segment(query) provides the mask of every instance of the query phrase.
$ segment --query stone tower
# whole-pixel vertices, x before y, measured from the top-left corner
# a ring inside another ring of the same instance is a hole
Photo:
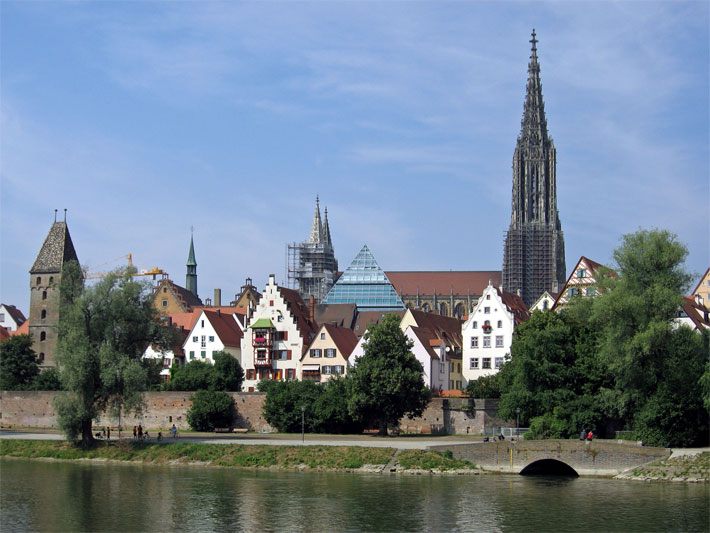
[[[197,286],[197,265],[195,257],[193,238],[191,234],[191,240],[188,258],[186,266],[186,283],[185,288],[197,298],[198,297]]]
[[[64,222],[57,222],[55,213],[55,220],[30,271],[30,299],[29,332],[33,340],[33,348],[40,360],[40,365],[45,367],[56,365],[54,357],[57,339],[60,310],[60,284],[64,265],[69,261],[79,261],[66,223],[66,216]]]
[[[532,30],[532,47],[528,71],[528,79],[521,128],[513,159],[512,210],[510,227],[506,235],[502,273],[504,290],[521,296],[528,307],[546,290],[556,293],[566,280],[564,240],[557,208],[556,189],[556,152],[553,141],[548,134],[540,78],[540,66],[538,62],[536,33]]]

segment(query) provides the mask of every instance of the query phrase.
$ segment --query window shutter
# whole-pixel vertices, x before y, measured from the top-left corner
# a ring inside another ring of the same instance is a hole
[[[283,339],[284,341],[288,340],[288,331],[284,331],[283,334]]]
[[[292,358],[292,350],[287,350],[287,360],[291,360]]]

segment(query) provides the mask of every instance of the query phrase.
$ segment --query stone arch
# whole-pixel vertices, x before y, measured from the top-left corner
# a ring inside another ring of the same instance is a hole
[[[442,316],[449,316],[447,303],[443,302],[438,303],[438,310],[437,308],[438,313]]]
[[[430,306],[428,302],[424,302],[421,307],[421,310],[425,312],[430,312],[431,310]]]
[[[549,475],[558,476],[579,477],[579,474],[568,464],[555,459],[548,458],[534,461],[526,466],[520,471],[520,475]]]
[[[457,319],[461,320],[465,314],[465,306],[460,302],[455,305],[453,314]]]

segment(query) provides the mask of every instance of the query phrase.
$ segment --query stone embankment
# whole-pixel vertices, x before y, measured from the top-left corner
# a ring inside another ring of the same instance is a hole
[[[655,461],[629,470],[618,475],[614,478],[619,479],[652,482],[676,482],[705,483],[710,482],[710,449],[709,448],[680,450],[676,451],[667,459]]]

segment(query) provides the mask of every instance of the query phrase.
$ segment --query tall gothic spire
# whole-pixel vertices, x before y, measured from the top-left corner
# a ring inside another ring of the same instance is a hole
[[[317,195],[316,200],[315,214],[312,225],[310,236],[310,243],[322,243],[322,226],[320,213],[319,202],[319,198]]]
[[[197,288],[197,276],[196,269],[197,265],[195,257],[193,236],[191,233],[191,239],[189,253],[187,262],[186,267],[187,267],[186,278],[186,284],[185,288],[189,291],[196,297],[198,297]]]
[[[540,66],[538,62],[537,51],[537,42],[535,30],[533,28],[531,43],[532,43],[530,61],[528,65],[528,79],[526,89],[526,94],[523,117],[521,123],[520,141],[529,145],[534,146],[547,142],[548,135],[540,77]]]
[[[322,237],[323,243],[332,246],[332,244],[329,226],[328,217],[328,211],[326,206],[324,217],[324,222],[322,228]]]

